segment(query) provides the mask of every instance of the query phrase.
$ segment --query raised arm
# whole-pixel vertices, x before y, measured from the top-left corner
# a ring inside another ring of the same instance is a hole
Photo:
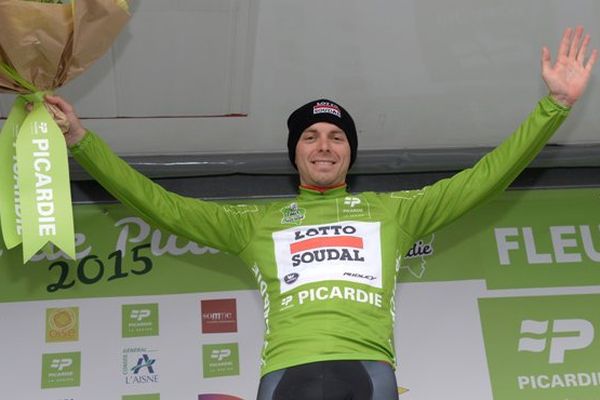
[[[556,62],[552,64],[549,50],[545,47],[542,52],[542,76],[549,90],[549,95],[542,99],[536,108],[511,136],[495,149],[482,158],[475,166],[418,191],[394,193],[389,201],[401,202],[398,207],[398,220],[404,224],[405,231],[416,239],[438,229],[454,220],[493,195],[505,189],[535,157],[566,118],[570,109],[581,96],[587,87],[593,66],[598,57],[598,50],[593,50],[586,62],[586,55],[590,39],[589,35],[583,35],[583,27],[565,30],[560,44]]]
[[[542,52],[542,76],[549,90],[550,96],[560,104],[568,107],[572,107],[585,91],[589,81],[593,67],[598,58],[598,50],[594,49],[591,53],[590,57],[586,59],[590,37],[589,33],[584,36],[584,28],[580,26],[575,29],[568,28],[564,31],[562,39],[559,46],[556,62],[552,64],[550,51],[547,47],[543,47]]]
[[[245,246],[253,232],[253,224],[259,217],[258,207],[253,208],[253,213],[241,213],[234,207],[183,196],[168,191],[141,174],[116,155],[98,135],[85,129],[72,106],[65,100],[57,96],[48,96],[47,101],[58,110],[54,118],[68,121],[64,124],[65,139],[75,159],[95,180],[120,201],[131,208],[146,221],[190,240],[236,254]]]

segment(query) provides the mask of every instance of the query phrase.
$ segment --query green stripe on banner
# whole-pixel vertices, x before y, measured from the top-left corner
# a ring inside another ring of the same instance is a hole
[[[399,281],[413,283],[470,280],[485,280],[489,289],[583,286],[600,284],[600,215],[596,210],[600,201],[600,189],[564,189],[551,190],[509,191],[473,211],[433,235],[417,242],[400,267]],[[0,244],[0,302],[74,298],[155,295],[256,289],[256,283],[249,269],[236,257],[173,235],[149,225],[121,204],[104,205],[75,205],[76,261],[68,260],[60,250],[50,245],[24,265],[17,249],[7,250]]]
[[[25,107],[26,101],[22,96],[18,96],[0,132],[0,187],[4,188],[0,192],[0,221],[2,228],[2,235],[8,249],[18,246],[22,241],[21,201],[18,185],[18,173],[16,153],[16,141],[17,135],[27,114]]]

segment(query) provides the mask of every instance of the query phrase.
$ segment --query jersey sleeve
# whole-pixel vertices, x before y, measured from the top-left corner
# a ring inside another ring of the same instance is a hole
[[[76,145],[69,148],[73,158],[114,197],[131,208],[147,222],[198,243],[236,254],[243,250],[251,238],[254,225],[260,217],[261,209],[258,205],[228,205],[182,196],[165,189],[137,171],[115,154],[99,136],[89,130],[83,139]]]
[[[393,207],[402,229],[413,238],[417,239],[437,230],[449,223],[492,196],[506,189],[510,184],[535,157],[541,150],[547,141],[556,131],[568,115],[569,109],[559,105],[548,96],[540,100],[536,108],[511,136],[492,151],[487,154],[471,168],[464,170],[450,178],[441,180],[420,190],[390,193],[387,201],[394,201]]]

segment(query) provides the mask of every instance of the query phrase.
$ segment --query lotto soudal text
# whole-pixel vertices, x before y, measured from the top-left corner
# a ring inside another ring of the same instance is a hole
[[[361,237],[353,236],[356,232],[356,228],[352,226],[333,225],[331,226],[324,226],[302,230],[296,230],[294,233],[296,242],[290,244],[290,251],[292,254],[293,266],[296,267],[303,263],[308,263],[328,261],[358,261],[363,262],[366,260],[360,255],[363,248],[363,241]]]
[[[317,114],[328,113],[336,116],[340,118],[341,118],[341,112],[338,106],[335,104],[329,102],[323,101],[319,102],[317,102],[317,104],[313,106],[313,114]]]
[[[278,273],[282,293],[304,284],[334,280],[339,280],[365,284],[377,288],[382,288],[381,277],[382,273],[380,243],[380,224],[376,222],[343,221],[335,224],[326,224],[291,228],[273,233]]]

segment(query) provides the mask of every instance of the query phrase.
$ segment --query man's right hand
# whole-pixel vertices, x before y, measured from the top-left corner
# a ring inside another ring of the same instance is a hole
[[[68,147],[73,146],[81,141],[85,135],[86,131],[75,111],[72,105],[59,96],[51,95],[46,95],[45,98],[46,102],[51,106],[50,109],[52,111],[54,119],[58,121],[66,119],[68,127],[64,133],[65,140]],[[65,114],[63,116],[59,114],[59,113]],[[59,122],[59,125],[64,125]]]

